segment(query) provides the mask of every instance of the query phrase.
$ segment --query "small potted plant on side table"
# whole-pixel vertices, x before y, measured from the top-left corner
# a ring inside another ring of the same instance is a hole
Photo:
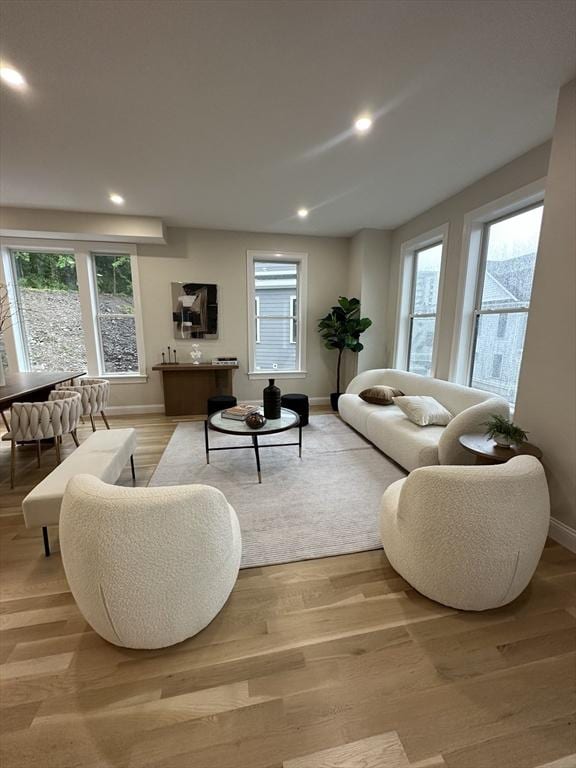
[[[509,448],[512,446],[517,446],[526,441],[528,433],[512,422],[504,417],[497,414],[492,414],[489,419],[484,425],[487,429],[485,434],[501,447]]]

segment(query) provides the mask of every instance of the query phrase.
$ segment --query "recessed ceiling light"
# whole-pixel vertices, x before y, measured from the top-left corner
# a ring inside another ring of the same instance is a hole
[[[302,207],[298,209],[297,214],[299,218],[303,219],[307,218],[307,217],[309,213],[308,209]]]
[[[11,87],[19,89],[26,86],[26,81],[22,74],[13,68],[6,66],[0,66],[0,77],[5,83]]]
[[[371,129],[373,122],[371,117],[365,115],[360,117],[355,121],[354,126],[356,132],[361,134],[366,133]]]
[[[125,201],[123,197],[120,195],[116,193],[112,193],[109,197],[110,201],[116,205],[123,205]]]

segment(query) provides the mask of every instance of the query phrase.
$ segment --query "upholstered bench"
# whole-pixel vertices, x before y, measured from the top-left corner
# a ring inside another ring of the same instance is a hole
[[[88,474],[96,477],[109,484],[115,484],[128,460],[131,462],[132,476],[135,480],[133,455],[136,444],[136,431],[132,428],[94,432],[69,456],[28,494],[22,502],[22,507],[26,528],[41,526],[43,531],[44,547],[46,556],[50,556],[50,550],[47,526],[59,524],[61,503],[69,480],[74,476],[80,474]]]

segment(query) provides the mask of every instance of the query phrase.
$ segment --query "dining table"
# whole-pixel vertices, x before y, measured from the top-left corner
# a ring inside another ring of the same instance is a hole
[[[57,385],[66,382],[71,382],[75,379],[84,375],[86,371],[79,369],[74,371],[47,371],[23,372],[7,374],[5,378],[5,384],[0,385],[0,413],[7,429],[9,428],[5,413],[14,402],[35,402],[48,400],[49,394]]]

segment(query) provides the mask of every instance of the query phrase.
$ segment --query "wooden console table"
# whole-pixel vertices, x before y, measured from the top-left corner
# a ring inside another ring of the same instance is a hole
[[[165,414],[169,416],[192,415],[201,415],[206,413],[207,398],[217,395],[233,395],[233,387],[232,382],[233,372],[239,365],[185,364],[160,364],[152,367],[152,371],[162,371],[165,410]]]

